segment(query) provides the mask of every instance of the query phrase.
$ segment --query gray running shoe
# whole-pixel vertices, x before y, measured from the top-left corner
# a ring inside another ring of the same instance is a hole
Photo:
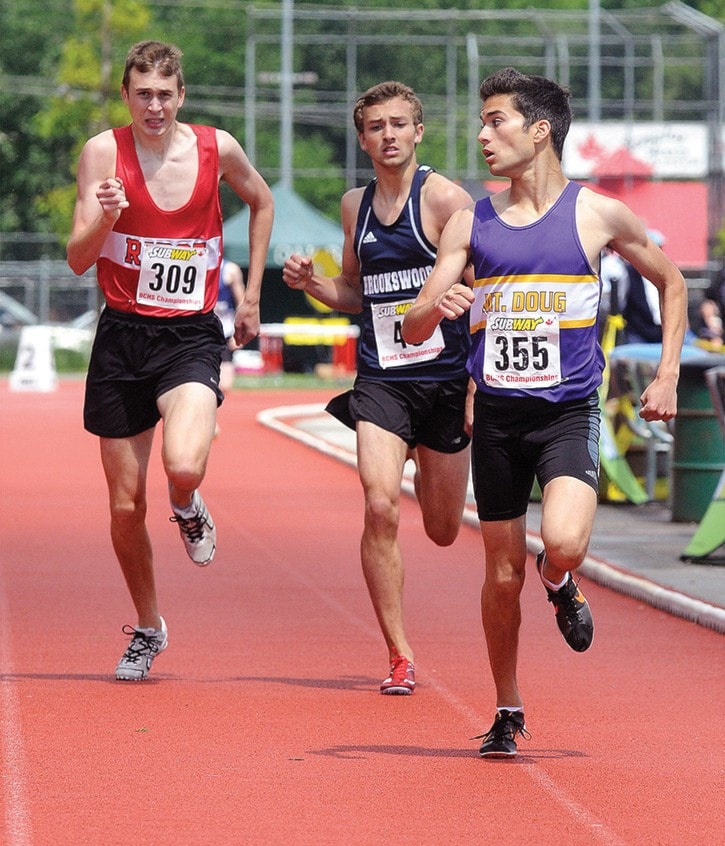
[[[138,681],[146,678],[156,655],[166,649],[168,644],[167,629],[165,622],[162,617],[161,622],[161,629],[147,628],[141,628],[125,625],[121,630],[132,637],[128,647],[118,663],[116,669],[116,679],[127,681]]]
[[[193,503],[196,510],[194,516],[187,518],[175,514],[169,520],[178,524],[180,534],[185,546],[188,555],[198,566],[206,566],[211,562],[214,556],[216,547],[216,528],[199,492],[195,491],[193,497]]]

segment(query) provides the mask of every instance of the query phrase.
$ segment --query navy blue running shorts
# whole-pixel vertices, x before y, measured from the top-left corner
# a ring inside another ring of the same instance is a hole
[[[468,377],[445,381],[409,380],[383,381],[358,377],[352,390],[333,398],[326,407],[327,411],[351,429],[355,429],[357,421],[368,421],[398,436],[412,449],[419,444],[438,452],[452,454],[465,449],[470,440],[464,429]]]
[[[219,387],[220,363],[225,341],[219,320],[213,312],[170,318],[157,318],[120,312],[106,307],[100,317],[92,350],[86,382],[84,409],[84,428],[92,433],[105,438],[122,438],[131,437],[153,427],[161,419],[157,404],[158,397],[178,385],[196,382],[207,385],[215,393],[218,407],[224,399]]]
[[[566,476],[581,480],[598,492],[600,413],[596,394],[580,400],[556,403],[538,398],[498,398],[479,391],[475,394],[472,445],[472,469],[474,490],[479,520],[490,521],[515,519],[526,513],[535,477],[542,490],[551,479]]]

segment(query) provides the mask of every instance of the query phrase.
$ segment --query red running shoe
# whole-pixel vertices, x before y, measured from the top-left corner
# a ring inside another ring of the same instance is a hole
[[[398,656],[392,661],[390,672],[390,676],[384,680],[380,687],[380,693],[390,695],[409,695],[413,693],[416,684],[414,666],[405,656]]]

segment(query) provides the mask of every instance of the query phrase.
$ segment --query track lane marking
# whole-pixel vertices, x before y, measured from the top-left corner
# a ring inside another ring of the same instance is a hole
[[[0,734],[2,741],[0,759],[5,807],[4,819],[5,843],[9,846],[32,846],[32,839],[27,789],[26,766],[21,725],[19,716],[20,710],[17,694],[13,686],[14,666],[12,655],[8,604],[2,579],[2,570],[0,566]]]
[[[541,765],[534,761],[524,763],[526,775],[554,802],[590,832],[593,840],[606,846],[628,846],[627,842],[623,840],[600,820],[579,803],[552,778],[545,771]],[[273,408],[260,412],[257,417],[259,422],[284,435],[292,438],[325,454],[339,459],[349,465],[356,466],[356,457],[350,450],[331,443],[285,422],[285,418],[297,418],[321,413],[325,406],[314,404]],[[295,571],[295,577],[325,603],[354,624],[372,639],[379,636],[378,629],[353,613],[314,581]],[[485,721],[482,716],[463,702],[444,684],[425,673],[425,685],[463,717],[475,733]],[[404,478],[402,487],[408,493],[415,495],[412,483]],[[271,564],[279,563],[259,544],[258,553],[268,556]],[[416,661],[416,669],[422,669],[420,664]],[[286,576],[290,577],[290,570],[285,570]],[[251,534],[247,541],[254,542]],[[477,517],[474,525],[478,527]]]
[[[657,584],[647,579],[591,556],[587,556],[579,569],[582,575],[607,588],[639,600],[659,609],[720,633],[725,634],[725,609],[688,596],[680,592]],[[262,424],[352,466],[356,466],[356,457],[349,449],[332,444],[320,437],[301,430],[285,420],[289,418],[313,417],[324,413],[324,404],[310,404],[309,405],[283,406],[268,409],[258,414],[257,419]],[[537,534],[527,530],[526,538],[528,551],[535,555],[541,548],[541,537]],[[475,508],[464,508],[463,522],[478,529],[479,523]],[[411,496],[415,495],[412,482],[405,477],[401,488]]]

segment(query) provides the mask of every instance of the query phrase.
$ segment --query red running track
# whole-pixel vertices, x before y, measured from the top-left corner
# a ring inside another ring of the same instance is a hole
[[[583,586],[596,614],[595,645],[583,656],[566,649],[537,578],[530,578],[524,590],[521,669],[530,739],[514,761],[481,761],[473,737],[490,726],[494,703],[478,612],[482,554],[479,533],[465,525],[453,547],[439,550],[425,538],[415,502],[404,498],[400,536],[407,564],[406,602],[409,634],[415,645],[419,687],[413,697],[382,697],[376,690],[387,669],[386,656],[360,572],[358,550],[363,501],[354,469],[256,423],[257,412],[273,406],[324,401],[331,392],[235,392],[220,410],[221,436],[215,444],[203,494],[220,528],[217,559],[205,570],[187,560],[169,514],[156,443],[150,487],[150,526],[156,550],[159,593],[171,640],[146,683],[116,683],[112,672],[126,642],[119,629],[134,618],[108,538],[105,494],[96,439],[81,430],[82,384],[65,381],[53,394],[13,394],[0,382],[1,511],[0,630],[1,638],[0,727],[3,800],[0,839],[5,846],[294,844],[443,844],[660,846],[724,842],[722,789],[724,684],[722,636],[590,583]]]

